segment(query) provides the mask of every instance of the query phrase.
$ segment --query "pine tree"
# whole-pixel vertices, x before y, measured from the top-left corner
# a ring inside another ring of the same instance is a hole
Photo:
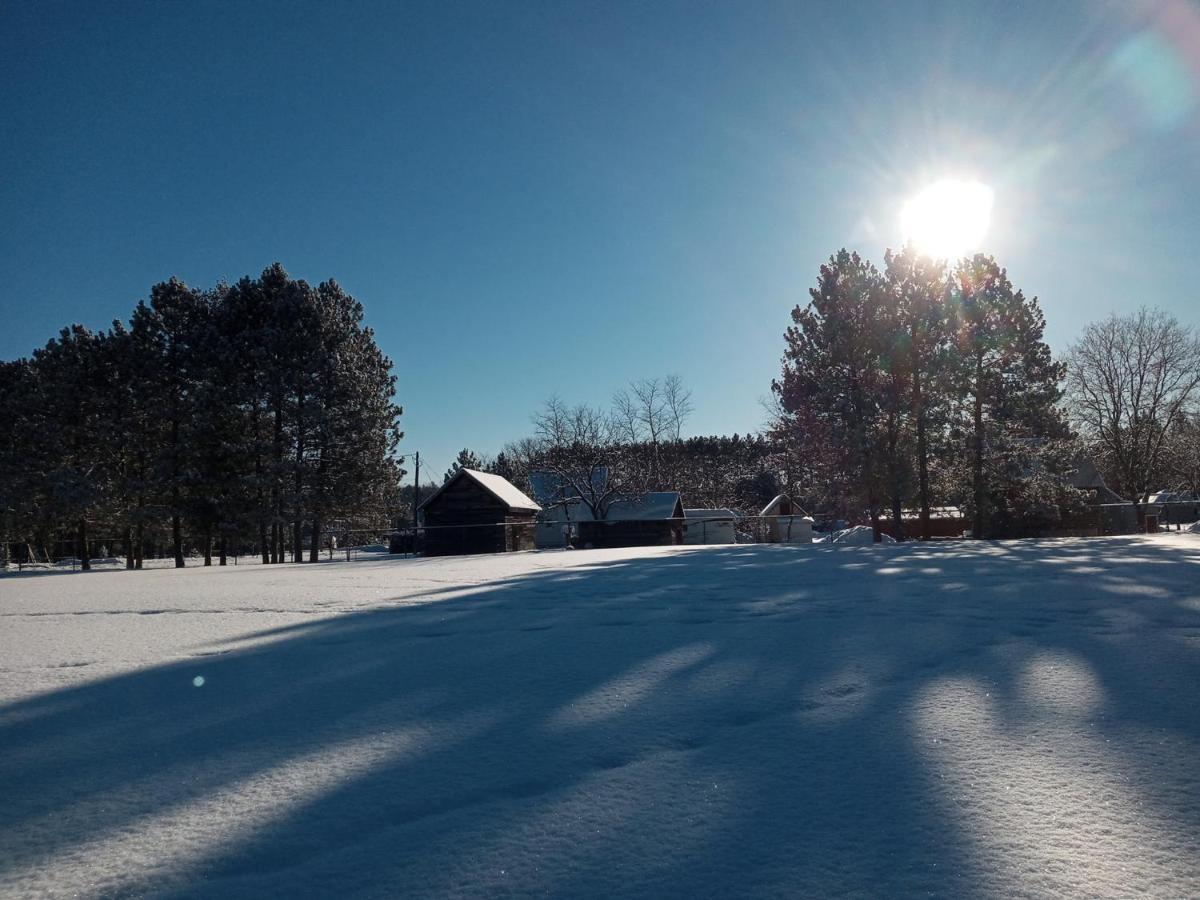
[[[1043,341],[1044,319],[1036,299],[1028,299],[1011,284],[1005,271],[991,257],[980,254],[960,262],[953,273],[950,320],[955,333],[954,382],[956,393],[967,401],[962,432],[969,436],[972,532],[977,539],[990,533],[989,516],[995,507],[992,488],[1000,476],[988,470],[988,460],[998,460],[1014,440],[1026,441],[1065,436],[1066,429],[1056,408],[1066,368],[1053,361],[1048,345]]]
[[[142,389],[157,414],[150,420],[151,467],[150,480],[159,505],[170,518],[172,548],[176,568],[184,567],[183,522],[191,498],[188,492],[196,477],[190,469],[195,465],[193,434],[196,421],[197,390],[202,366],[198,350],[212,312],[212,298],[173,278],[152,288],[149,303],[139,303],[133,314],[130,329],[143,372]]]
[[[470,450],[465,448],[458,453],[455,460],[445,474],[443,479],[443,483],[449,482],[462,469],[483,470],[485,467],[479,458]]]
[[[948,283],[945,264],[907,247],[900,252],[886,251],[885,256],[885,279],[890,302],[895,308],[896,328],[891,348],[897,366],[907,373],[910,393],[909,403],[917,474],[917,497],[920,519],[920,538],[929,541],[931,496],[929,472],[930,452],[930,431],[936,429],[943,418],[947,400],[944,388],[944,376],[949,345],[949,308],[947,302]]]
[[[884,332],[885,293],[880,275],[873,265],[843,248],[822,266],[808,306],[792,310],[794,324],[785,332],[786,347],[781,378],[772,385],[787,420],[787,429],[809,445],[827,447],[843,482],[843,492],[866,507],[878,537],[881,488],[880,477],[881,396],[884,379],[881,369],[882,352],[877,338]]]

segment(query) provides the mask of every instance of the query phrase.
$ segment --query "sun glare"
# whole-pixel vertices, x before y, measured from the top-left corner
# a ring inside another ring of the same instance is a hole
[[[989,228],[993,203],[993,190],[982,182],[947,178],[932,184],[907,201],[901,213],[901,229],[904,240],[914,245],[920,252],[935,258],[953,260],[979,250]]]

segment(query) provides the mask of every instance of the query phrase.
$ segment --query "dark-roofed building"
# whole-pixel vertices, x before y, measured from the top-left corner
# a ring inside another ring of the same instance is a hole
[[[501,476],[463,468],[422,503],[419,510],[423,526],[424,552],[427,556],[478,554],[534,549],[535,518],[541,507]]]
[[[604,519],[581,521],[578,526],[580,543],[587,548],[674,545],[683,543],[684,527],[684,513],[679,491],[648,492],[635,498],[616,500],[609,504]]]

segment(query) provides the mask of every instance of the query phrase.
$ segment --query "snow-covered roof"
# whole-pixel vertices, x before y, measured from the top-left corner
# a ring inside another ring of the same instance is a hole
[[[736,514],[732,510],[726,509],[696,509],[685,509],[684,514],[686,518],[712,518],[731,519],[736,518]]]
[[[424,508],[452,484],[462,477],[469,477],[511,509],[537,512],[542,509],[538,504],[501,476],[465,468],[461,468],[457,474],[421,503],[420,508]]]
[[[681,509],[680,493],[676,491],[650,492],[634,498],[627,498],[616,500],[609,504],[605,518],[609,520],[653,520],[674,518]]]
[[[781,515],[780,508],[784,502],[788,503],[792,508],[791,515],[795,515],[802,516],[806,515],[805,511],[791,500],[789,496],[785,494],[780,494],[773,498],[761,511],[760,516],[776,516]]]

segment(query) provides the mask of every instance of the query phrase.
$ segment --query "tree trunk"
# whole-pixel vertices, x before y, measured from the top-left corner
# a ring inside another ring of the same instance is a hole
[[[227,539],[225,535],[222,535],[219,541],[219,566],[227,566]]]
[[[274,469],[272,475],[272,504],[274,520],[272,531],[272,563],[283,563],[282,502],[280,487],[282,474],[283,448],[283,421],[282,394],[277,390],[274,399]]]
[[[984,435],[982,381],[983,377],[982,360],[977,358],[973,421],[974,425],[973,492],[974,504],[973,529],[972,534],[975,539],[983,539],[984,531],[986,493],[984,481]]]
[[[294,500],[292,538],[293,562],[302,563],[304,559],[302,542],[303,532],[303,469],[305,448],[304,415],[305,397],[304,391],[297,391],[296,424],[296,456],[293,482]]]
[[[889,415],[888,432],[888,450],[889,456],[888,463],[891,488],[891,501],[894,537],[897,542],[904,541],[904,531],[902,509],[902,481],[900,472],[899,451],[899,424],[894,413]]]
[[[320,520],[318,515],[314,513],[311,523],[312,534],[312,538],[309,556],[309,562],[317,562],[319,558],[319,546]]]
[[[203,538],[204,546],[204,561],[203,565],[210,568],[212,564],[212,541],[211,526],[206,525]]]
[[[82,570],[87,571],[91,569],[90,553],[88,543],[87,523],[85,517],[81,517],[78,522],[78,536],[79,554]]]
[[[144,524],[139,520],[135,528],[135,562],[134,569],[139,570],[143,569],[144,551]],[[139,501],[139,507],[142,502]]]
[[[172,539],[174,558],[174,563],[176,568],[181,568],[185,567],[185,563],[183,555],[181,520],[181,516],[176,512],[172,517]]]
[[[916,424],[918,475],[918,498],[920,513],[920,539],[925,542],[931,539],[927,441],[926,434],[925,414],[920,372],[914,366],[913,379],[913,412]]]
[[[268,535],[265,522],[260,521],[259,526],[259,536],[262,562],[265,566],[270,563],[269,552]]]
[[[125,530],[126,570],[132,570],[135,566],[136,554],[134,548],[134,539],[132,527],[127,526]]]

